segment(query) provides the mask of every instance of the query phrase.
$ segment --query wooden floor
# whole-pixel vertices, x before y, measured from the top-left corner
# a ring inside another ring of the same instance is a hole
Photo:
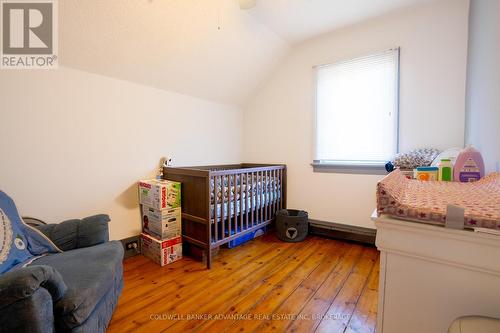
[[[278,240],[272,235],[266,235],[234,249],[222,249],[215,259],[211,270],[207,270],[202,263],[186,258],[162,268],[142,256],[136,256],[126,260],[124,268],[125,287],[107,332],[330,332],[374,332],[376,322],[379,255],[375,248],[317,237],[310,237],[302,243],[285,243]]]

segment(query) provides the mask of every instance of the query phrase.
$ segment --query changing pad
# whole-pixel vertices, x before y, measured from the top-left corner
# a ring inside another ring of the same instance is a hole
[[[445,225],[447,205],[452,204],[465,208],[465,225],[471,227],[480,227],[500,230],[500,173],[493,173],[476,182],[471,183],[428,181],[423,181],[406,178],[398,168],[381,180],[377,186],[377,214],[386,214],[407,220]]]

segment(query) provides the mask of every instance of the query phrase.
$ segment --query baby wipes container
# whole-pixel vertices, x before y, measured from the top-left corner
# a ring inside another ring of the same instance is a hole
[[[484,162],[480,152],[471,146],[469,146],[460,152],[456,160],[454,168],[454,180],[462,182],[471,182],[479,180],[480,178],[484,176],[485,169],[484,166]]]

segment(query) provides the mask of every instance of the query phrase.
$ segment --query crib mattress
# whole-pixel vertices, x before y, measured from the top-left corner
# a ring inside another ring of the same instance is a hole
[[[274,192],[279,191],[280,185],[280,180],[274,177],[263,177],[259,176],[247,181],[245,176],[241,181],[239,177],[236,177],[236,181],[233,179],[228,179],[228,176],[223,176],[222,179],[217,181],[217,190],[213,191],[215,186],[213,178],[210,182],[210,188],[211,204],[214,204],[214,192],[216,192],[217,197],[216,198],[217,203],[222,203],[222,197],[224,197],[224,201],[227,202],[233,200],[236,196],[236,200],[239,200],[241,195],[245,198],[248,192],[248,197],[263,195]]]
[[[427,181],[407,179],[400,170],[395,170],[379,182],[377,186],[377,213],[382,214],[387,214],[402,219],[421,222],[444,225],[446,218],[447,204],[456,205],[465,208],[464,222],[466,226],[489,228],[500,230],[500,173],[493,173],[476,182],[470,183]]]
[[[235,211],[238,216],[243,209],[243,213],[249,212],[253,209],[258,209],[261,207],[261,203],[265,206],[269,204],[273,204],[279,201],[280,195],[280,191],[273,191],[261,195],[253,196],[249,196],[247,200],[244,195],[243,201],[239,200],[228,202],[220,203],[216,205],[217,213],[217,220],[220,221],[222,214],[222,209],[224,210],[224,214],[225,218],[230,217],[234,217]],[[214,206],[215,205],[211,204],[211,218],[212,224],[214,221]]]

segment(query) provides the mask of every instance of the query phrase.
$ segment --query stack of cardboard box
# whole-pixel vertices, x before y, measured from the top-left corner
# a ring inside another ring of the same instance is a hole
[[[181,222],[181,183],[165,180],[145,180],[139,182],[139,193],[142,229],[141,238],[141,253],[163,266],[182,258],[182,242],[181,233],[182,229]]]

